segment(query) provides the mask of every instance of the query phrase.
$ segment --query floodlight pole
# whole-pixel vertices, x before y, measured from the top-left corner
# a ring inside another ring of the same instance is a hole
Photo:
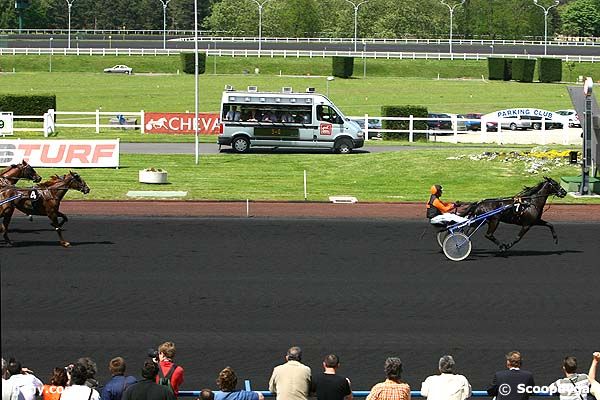
[[[166,49],[166,14],[168,3],[171,1],[169,0],[160,0],[162,4],[163,8],[163,49]]]
[[[66,0],[66,1],[68,5],[68,42],[67,46],[70,50],[71,46],[71,9],[73,4],[75,0]]]
[[[450,20],[449,41],[449,52],[452,57],[453,50],[452,49],[453,27],[453,14],[456,7],[464,4],[466,0],[461,0],[461,2],[457,3],[452,6],[451,6],[444,1],[446,0],[440,0],[443,5],[447,6],[450,12]]]
[[[544,11],[544,55],[547,55],[547,19],[549,11],[552,8],[558,6],[559,2],[559,0],[554,0],[554,4],[546,8],[538,3],[538,0],[533,0],[534,4],[539,7]]]
[[[369,1],[370,0],[364,0],[360,2],[356,3],[354,1],[350,0],[345,0],[348,2],[354,7],[354,52],[358,51],[357,50],[357,33],[358,27],[357,20],[359,7],[363,4]]]
[[[258,57],[260,57],[260,55],[262,48],[262,13],[263,7],[269,0],[262,0],[264,1],[260,2],[257,0],[251,0],[253,1],[258,5],[259,15],[259,21],[258,42]]]
[[[50,37],[49,40],[49,48],[50,52],[49,59],[49,71],[51,74],[52,70],[52,47],[53,37]]]

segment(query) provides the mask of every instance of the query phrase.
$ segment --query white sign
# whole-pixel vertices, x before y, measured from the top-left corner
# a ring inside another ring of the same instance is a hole
[[[6,139],[0,141],[0,166],[15,164],[25,160],[34,167],[92,168],[105,167],[119,167],[119,140],[32,140]]]
[[[13,113],[11,112],[0,112],[0,135],[12,135],[13,133]]]

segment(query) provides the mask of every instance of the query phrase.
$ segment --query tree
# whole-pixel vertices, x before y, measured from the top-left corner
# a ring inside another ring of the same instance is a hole
[[[263,9],[263,35],[277,37],[315,37],[320,31],[321,18],[318,13],[318,8],[315,0],[287,0],[285,1],[273,0],[266,5],[269,5],[268,12]]]
[[[561,33],[568,36],[580,36],[584,37],[595,36],[600,36],[600,5],[598,1],[588,0],[577,0],[562,7],[561,18],[562,20]]]

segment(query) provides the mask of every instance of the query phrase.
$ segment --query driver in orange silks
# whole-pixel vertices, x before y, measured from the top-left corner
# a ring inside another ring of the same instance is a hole
[[[427,208],[427,216],[432,224],[436,224],[455,223],[467,221],[468,219],[451,212],[457,208],[457,204],[443,202],[440,198],[443,192],[443,187],[437,184],[432,186],[430,190],[431,194],[426,206]]]

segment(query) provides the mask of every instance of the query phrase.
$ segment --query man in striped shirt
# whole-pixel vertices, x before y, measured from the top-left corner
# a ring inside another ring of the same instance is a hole
[[[589,392],[589,380],[587,375],[577,373],[577,359],[573,356],[566,356],[563,362],[563,369],[565,377],[557,380],[549,386],[551,393],[558,393],[560,396],[560,400],[587,400],[587,396]]]

